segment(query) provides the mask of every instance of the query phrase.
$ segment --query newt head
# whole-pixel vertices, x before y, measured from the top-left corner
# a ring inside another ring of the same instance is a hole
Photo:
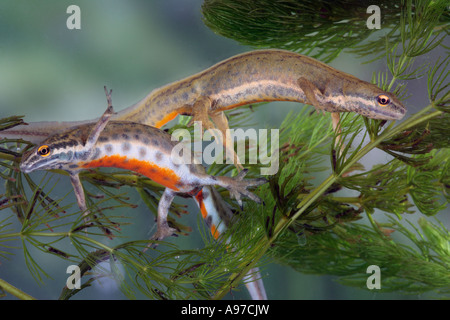
[[[78,156],[82,153],[80,149],[81,145],[76,139],[70,139],[66,132],[65,133],[57,134],[46,139],[38,145],[27,151],[22,156],[20,167],[21,171],[25,173],[29,173],[36,170],[57,169],[61,169],[69,171],[73,171],[74,168],[69,167],[76,155]]]
[[[399,120],[403,118],[406,113],[406,108],[398,98],[394,94],[382,90],[375,85],[359,80],[362,82],[357,85],[352,84],[346,85],[344,83],[343,91],[347,108],[362,115],[373,119],[388,120]]]

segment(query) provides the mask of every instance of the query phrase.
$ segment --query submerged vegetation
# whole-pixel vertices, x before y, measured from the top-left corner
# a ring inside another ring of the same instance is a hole
[[[280,170],[255,192],[264,200],[264,206],[246,201],[243,212],[230,200],[230,204],[241,219],[223,237],[230,237],[230,244],[214,241],[206,227],[199,223],[205,247],[190,250],[180,249],[176,244],[163,242],[156,250],[143,251],[147,244],[146,239],[105,245],[102,229],[127,228],[127,218],[115,215],[120,210],[105,210],[136,206],[127,197],[134,188],[154,215],[163,188],[146,178],[127,171],[90,170],[81,174],[84,185],[89,185],[87,196],[90,211],[95,214],[94,225],[86,225],[74,203],[66,204],[67,199],[54,199],[51,192],[58,186],[53,177],[68,179],[63,172],[56,171],[39,176],[23,174],[18,169],[21,153],[29,146],[24,140],[4,140],[0,146],[0,178],[5,182],[5,193],[0,195],[0,259],[23,252],[28,269],[37,282],[44,282],[49,275],[32,254],[36,249],[79,265],[83,281],[81,291],[108,273],[130,299],[142,294],[155,299],[220,299],[240,284],[245,274],[253,267],[269,262],[287,265],[302,273],[337,276],[338,281],[344,285],[366,288],[368,266],[377,265],[381,268],[382,284],[380,291],[420,294],[428,292],[447,297],[450,293],[450,231],[437,219],[448,207],[450,196],[450,132],[449,55],[420,64],[417,58],[448,49],[443,42],[448,33],[449,14],[446,1],[417,0],[400,2],[393,6],[390,1],[380,1],[385,32],[378,37],[369,37],[373,32],[365,27],[367,5],[360,1],[266,1],[206,0],[203,9],[205,23],[217,33],[254,47],[283,48],[308,54],[329,62],[347,48],[361,58],[385,60],[387,71],[374,74],[373,82],[385,90],[394,92],[407,103],[416,95],[427,95],[429,102],[416,113],[397,123],[368,119],[355,114],[345,114],[341,118],[339,135],[332,131],[330,119],[305,106],[287,116],[280,129]],[[169,221],[183,236],[191,231],[179,221],[186,207],[174,203]],[[365,168],[360,161],[375,149],[385,153],[387,161]],[[240,108],[230,112],[230,126],[237,127],[249,118],[250,108]],[[426,77],[428,86],[420,92],[409,92],[407,83],[419,77]],[[21,298],[31,297],[0,278],[0,289]],[[208,167],[209,173],[222,175],[236,171],[231,165],[215,164]],[[19,124],[23,119],[14,116],[0,120],[0,130]],[[60,299],[69,299],[79,290],[69,290],[62,282]],[[105,260],[111,267],[100,276],[91,271]],[[418,212],[421,216],[417,224],[409,221],[408,214]],[[250,175],[258,176],[259,165],[249,165]],[[174,129],[186,126],[188,120],[182,117]],[[219,190],[225,199],[229,199],[226,190]],[[235,248],[234,252],[226,251],[229,244]],[[70,250],[64,249],[67,241],[71,243]]]

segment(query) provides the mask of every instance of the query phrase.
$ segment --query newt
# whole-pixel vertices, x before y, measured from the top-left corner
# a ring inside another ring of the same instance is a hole
[[[217,128],[224,134],[228,128],[228,121],[223,111],[254,103],[276,101],[292,101],[312,105],[317,109],[334,113],[343,112],[355,112],[371,119],[399,120],[405,115],[406,109],[394,94],[382,90],[375,85],[338,70],[307,56],[284,50],[269,49],[252,51],[237,55],[216,64],[205,70],[181,80],[169,84],[152,91],[140,101],[112,116],[112,120],[137,122],[160,128],[180,115],[192,116],[192,122],[201,121],[204,129]],[[0,132],[0,137],[15,138],[19,137],[34,143],[38,143],[50,135],[84,123],[95,123],[98,119],[81,121],[57,122],[35,122],[26,126],[22,125]]]
[[[111,91],[107,93],[108,102],[108,108],[96,123],[76,126],[66,131],[52,135],[46,139],[40,144],[23,154],[20,166],[21,172],[28,173],[37,170],[60,169],[68,172],[78,204],[86,220],[90,213],[86,205],[85,196],[79,173],[89,168],[108,167],[127,169],[141,174],[166,187],[158,204],[157,215],[157,230],[152,239],[160,241],[167,237],[175,234],[177,230],[169,226],[167,218],[170,206],[176,195],[190,196],[194,198],[213,236],[217,239],[232,222],[234,216],[215,188],[210,187],[216,185],[228,189],[231,196],[235,198],[242,208],[241,196],[247,197],[257,203],[261,203],[261,199],[247,189],[251,187],[255,187],[267,182],[264,178],[249,179],[244,180],[247,171],[241,171],[236,177],[218,176],[207,175],[202,165],[195,163],[195,157],[192,157],[190,162],[180,163],[173,161],[172,151],[178,142],[172,141],[171,135],[160,129],[143,124],[127,121],[113,121],[110,117],[114,114],[111,99]],[[254,298],[263,299],[267,298],[263,288],[252,289],[262,283],[256,278],[256,282],[249,284],[249,290]],[[252,270],[250,274],[254,275],[257,270]]]

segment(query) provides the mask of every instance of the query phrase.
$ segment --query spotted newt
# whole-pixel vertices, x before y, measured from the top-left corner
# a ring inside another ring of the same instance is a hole
[[[236,177],[216,176],[208,175],[200,164],[195,164],[195,157],[191,157],[190,161],[181,162],[174,162],[172,151],[178,142],[172,141],[171,135],[159,129],[139,123],[124,121],[111,121],[113,110],[109,91],[107,94],[109,107],[97,123],[80,125],[66,131],[52,135],[23,155],[20,166],[22,172],[27,173],[37,170],[60,169],[68,172],[80,208],[86,217],[90,216],[86,204],[84,192],[79,176],[80,171],[90,168],[105,167],[111,167],[127,169],[141,174],[164,186],[165,190],[159,202],[157,220],[157,230],[152,239],[161,240],[174,234],[176,230],[168,225],[167,217],[171,203],[177,194],[192,196],[200,208],[203,217],[210,228],[212,235],[216,238],[232,223],[233,215],[216,190],[210,186],[217,185],[228,189],[230,193],[238,202],[242,206],[241,196],[245,196],[256,202],[261,204],[261,199],[247,189],[267,182],[263,178],[243,180],[247,171],[241,171]],[[258,299],[267,298],[263,287],[254,287],[262,284],[257,280],[248,286],[253,298]],[[254,269],[250,274],[255,274]]]

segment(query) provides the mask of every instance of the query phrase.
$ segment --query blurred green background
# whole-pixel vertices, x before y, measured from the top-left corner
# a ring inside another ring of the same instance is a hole
[[[2,0],[0,4],[0,117],[15,115],[26,115],[25,121],[49,121],[82,120],[97,117],[104,111],[106,104],[103,86],[113,89],[113,103],[117,111],[140,100],[153,89],[196,73],[228,57],[252,49],[240,45],[231,40],[216,35],[203,25],[201,13],[202,0],[118,1],[109,0],[83,1],[24,1]],[[381,294],[370,290],[344,287],[334,281],[334,277],[302,275],[288,268],[271,263],[262,270],[270,299],[370,299],[421,298],[416,296],[403,296],[396,294]],[[70,262],[33,251],[34,257],[49,274],[51,278],[44,279],[44,284],[38,284],[30,275],[24,261],[22,250],[18,248],[9,259],[0,261],[0,277],[35,297],[42,299],[57,299],[67,278],[66,269]],[[130,195],[140,207],[130,212],[136,219],[123,233],[133,239],[144,239],[154,232],[153,216],[145,209],[137,194],[130,189]],[[271,103],[260,108],[251,122],[257,122],[259,127],[278,127],[289,111],[299,106],[292,103]],[[360,64],[351,56],[342,55],[330,65],[369,81],[373,70],[387,70],[382,64]],[[75,296],[75,299],[121,299],[125,297],[114,284],[103,281],[103,285],[90,288]],[[198,215],[193,212],[182,220],[193,227],[193,233],[188,237],[174,238],[169,241],[191,249],[203,246],[197,231]],[[81,30],[70,30],[66,29],[67,7],[73,3],[81,8]],[[64,195],[70,192],[69,180],[59,177],[57,194]],[[243,290],[226,298],[247,299],[247,293]],[[419,97],[409,109],[426,104],[426,97]],[[68,194],[69,202],[74,201],[73,194]],[[0,194],[5,190],[2,182]],[[0,214],[10,214],[4,209]]]

